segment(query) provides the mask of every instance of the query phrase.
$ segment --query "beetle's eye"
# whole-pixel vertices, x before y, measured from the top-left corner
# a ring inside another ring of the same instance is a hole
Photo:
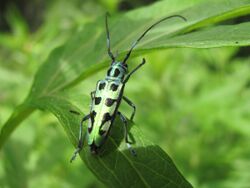
[[[120,73],[120,70],[116,68],[114,72],[114,77],[118,77]]]

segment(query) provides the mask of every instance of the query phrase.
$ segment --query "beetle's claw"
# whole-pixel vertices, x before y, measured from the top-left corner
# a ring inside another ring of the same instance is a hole
[[[137,155],[137,154],[135,150],[134,150],[130,144],[131,143],[127,143],[127,146],[130,151],[130,152],[135,158]]]
[[[76,158],[78,153],[79,153],[80,149],[81,148],[77,148],[74,153],[70,160],[70,163],[72,163],[75,159]]]

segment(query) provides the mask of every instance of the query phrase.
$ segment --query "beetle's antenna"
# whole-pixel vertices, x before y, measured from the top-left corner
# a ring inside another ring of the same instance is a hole
[[[134,48],[138,43],[147,33],[149,31],[155,26],[163,21],[164,21],[171,18],[175,17],[183,19],[185,21],[186,21],[188,20],[184,17],[180,15],[171,15],[173,16],[169,16],[162,19],[158,21],[152,25],[145,31],[144,32],[132,45],[132,46],[129,51],[126,55],[123,61],[123,64],[125,64],[129,57],[131,53]]]
[[[112,60],[113,63],[115,60],[115,58],[111,51],[110,46],[110,37],[108,25],[108,18],[109,14],[107,11],[106,16],[105,22],[106,28],[107,39],[107,43],[108,53],[109,55]]]

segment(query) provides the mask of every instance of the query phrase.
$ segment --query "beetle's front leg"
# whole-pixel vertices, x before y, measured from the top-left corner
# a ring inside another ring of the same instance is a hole
[[[70,162],[71,162],[75,159],[77,155],[81,150],[83,146],[83,135],[82,131],[83,132],[82,130],[83,122],[89,119],[90,118],[90,114],[89,114],[85,116],[84,116],[81,121],[79,129],[79,135],[78,146],[73,155],[71,158]]]
[[[125,141],[127,145],[128,148],[133,156],[136,156],[136,152],[135,151],[132,147],[131,144],[132,144],[128,139],[128,132],[127,125],[127,121],[125,117],[122,113],[118,111],[117,113],[120,117],[120,118],[123,123],[124,127]]]
[[[137,71],[140,67],[146,63],[146,61],[144,57],[142,61],[142,62],[128,74],[124,80],[123,83],[126,84],[126,83],[129,79],[132,74]]]
[[[132,122],[136,111],[136,107],[133,103],[133,102],[128,99],[127,97],[123,96],[123,98],[127,103],[127,104],[133,108],[133,110],[132,114],[130,118],[130,119]]]

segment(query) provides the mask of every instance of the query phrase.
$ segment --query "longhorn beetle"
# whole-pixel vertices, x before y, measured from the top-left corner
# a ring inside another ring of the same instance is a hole
[[[110,44],[110,37],[108,25],[108,14],[107,12],[105,21],[107,42],[107,48],[108,54],[111,59],[111,65],[108,70],[106,76],[104,80],[99,80],[96,85],[96,90],[91,93],[91,97],[92,103],[90,109],[90,113],[84,117],[82,119],[80,123],[79,137],[78,146],[73,155],[71,159],[71,163],[75,159],[76,155],[80,152],[83,146],[84,139],[83,136],[82,123],[89,119],[87,134],[87,140],[90,150],[92,154],[98,154],[98,151],[104,143],[108,136],[108,135],[117,114],[119,116],[124,125],[125,141],[129,150],[130,150],[133,155],[136,155],[135,151],[131,148],[131,143],[128,139],[128,135],[127,120],[123,114],[118,110],[121,102],[123,100],[134,109],[133,110],[130,120],[133,121],[134,115],[135,115],[136,107],[127,97],[123,96],[124,89],[126,84],[133,73],[137,71],[141,66],[145,64],[145,59],[143,58],[141,63],[134,69],[130,72],[128,72],[127,60],[128,60],[132,51],[138,43],[146,34],[149,31],[155,26],[165,20],[176,17],[186,21],[185,17],[178,15],[174,15],[166,17],[158,21],[152,25],[146,30],[142,34],[132,45],[130,49],[126,55],[123,61],[117,61],[115,57],[111,51]]]

